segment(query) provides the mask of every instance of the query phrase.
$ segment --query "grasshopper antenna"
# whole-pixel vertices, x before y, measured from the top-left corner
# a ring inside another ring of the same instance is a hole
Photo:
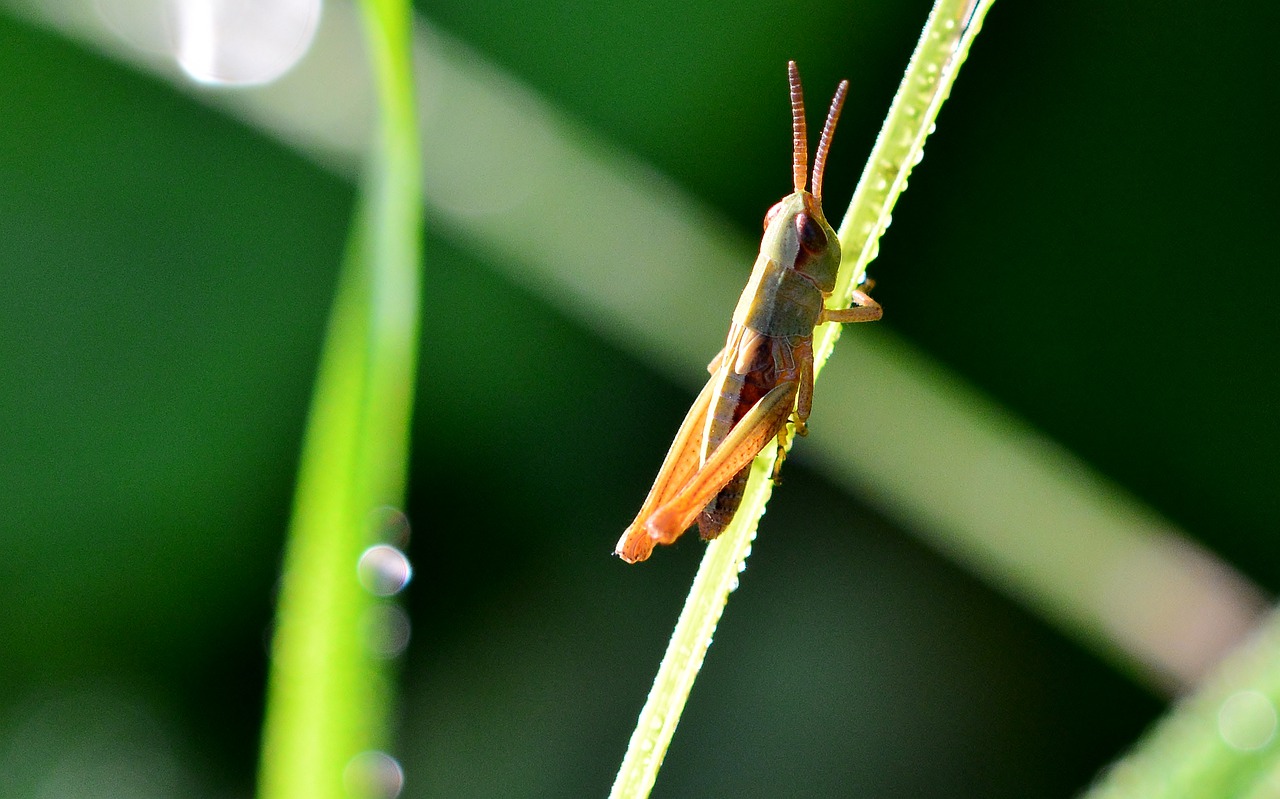
[[[831,141],[838,121],[849,85],[848,81],[844,80],[838,86],[829,111],[820,139],[814,162],[812,194],[819,205],[821,204],[823,176]]]
[[[807,180],[808,163],[807,140],[807,132],[802,87],[796,62],[788,61],[791,106],[793,119],[793,183],[796,192],[804,191]]]

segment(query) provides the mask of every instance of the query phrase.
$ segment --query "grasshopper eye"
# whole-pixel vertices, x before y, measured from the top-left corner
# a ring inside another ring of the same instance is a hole
[[[799,243],[802,249],[810,253],[817,253],[822,251],[828,246],[827,237],[821,226],[806,213],[802,212],[795,216],[795,225]]]
[[[765,215],[763,223],[763,227],[766,231],[770,225],[780,212],[782,203],[780,202],[770,208]]]

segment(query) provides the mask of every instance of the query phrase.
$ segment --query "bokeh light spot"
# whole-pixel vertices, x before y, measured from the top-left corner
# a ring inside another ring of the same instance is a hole
[[[395,547],[383,543],[369,547],[360,557],[357,567],[357,575],[362,586],[371,593],[380,596],[391,596],[400,592],[410,581],[412,574],[412,568],[406,555]]]
[[[172,7],[174,38],[174,55],[181,68],[195,81],[211,85],[240,86],[259,85],[276,80],[300,61],[310,47],[319,24],[322,0],[174,0]]]
[[[375,797],[379,799],[396,799],[404,788],[404,772],[399,762],[388,754],[378,751],[367,751],[357,755],[350,760],[344,770],[344,785],[349,795]]]
[[[411,530],[408,518],[402,511],[394,507],[388,505],[378,507],[370,512],[368,521],[372,538],[381,542],[393,545],[402,549],[408,545]]]
[[[397,657],[403,653],[407,647],[411,636],[411,622],[407,613],[396,603],[386,603],[367,609],[365,617],[365,633],[369,648],[376,656],[389,659]]]
[[[1242,751],[1253,751],[1266,746],[1274,737],[1277,724],[1277,714],[1274,706],[1268,697],[1256,690],[1244,690],[1236,693],[1227,698],[1220,707],[1218,715],[1218,726],[1221,737],[1229,746]]]

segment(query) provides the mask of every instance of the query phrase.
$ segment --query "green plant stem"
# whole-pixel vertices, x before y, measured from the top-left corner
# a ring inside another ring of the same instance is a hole
[[[375,511],[403,503],[418,335],[421,229],[420,163],[410,60],[410,6],[401,0],[368,0],[361,5],[379,99],[380,130],[355,216],[323,351],[304,443],[280,590],[260,766],[259,796],[265,799],[334,799],[362,790],[360,784],[344,787],[344,769],[354,755],[385,745],[390,692],[384,663],[367,644],[379,601],[358,585],[356,565],[362,551],[379,540]]]
[[[829,306],[837,309],[849,306],[853,289],[864,281],[868,264],[879,254],[879,239],[890,225],[892,209],[906,186],[913,167],[923,159],[925,141],[934,130],[935,122],[993,0],[937,0],[852,197],[838,233],[845,258]],[[828,323],[815,334],[815,378],[825,365],[844,326]]]
[[[925,26],[840,229],[842,252],[857,255],[843,262],[832,307],[844,307],[878,250],[878,240],[888,225],[894,202],[905,188],[910,170],[922,157],[924,145],[992,0],[961,0],[937,0]],[[648,797],[731,590],[735,589],[772,489],[771,475],[777,447],[771,444],[756,458],[742,503],[731,525],[719,538],[709,544],[630,742],[611,792],[614,799]],[[817,334],[815,344],[815,373],[826,361],[838,335],[839,325],[829,325]]]

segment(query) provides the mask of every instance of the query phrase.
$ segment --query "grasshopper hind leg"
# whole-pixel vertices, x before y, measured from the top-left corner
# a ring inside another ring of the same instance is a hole
[[[649,516],[644,525],[650,537],[657,543],[671,543],[699,518],[708,504],[753,461],[755,457],[784,424],[796,398],[797,382],[789,381],[774,387],[737,423],[728,436],[713,452],[707,460],[671,498]]]

